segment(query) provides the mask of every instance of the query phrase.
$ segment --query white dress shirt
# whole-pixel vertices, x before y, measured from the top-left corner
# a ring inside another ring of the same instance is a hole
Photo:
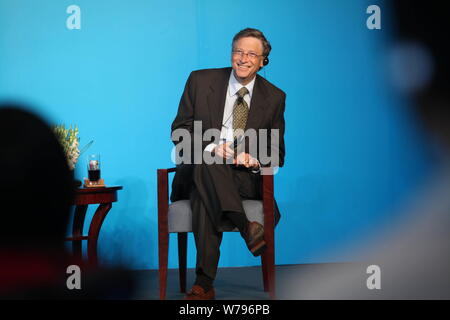
[[[233,134],[233,108],[237,98],[238,98],[237,92],[244,86],[236,80],[232,69],[230,76],[228,85],[226,98],[223,117],[222,124],[221,133],[220,137],[221,143],[229,142],[233,142],[234,139]],[[248,89],[249,93],[244,96],[244,98],[250,110],[250,103],[253,91],[253,89],[256,77],[252,81],[245,86]],[[211,152],[217,145],[217,144],[212,143],[205,147],[205,151]]]

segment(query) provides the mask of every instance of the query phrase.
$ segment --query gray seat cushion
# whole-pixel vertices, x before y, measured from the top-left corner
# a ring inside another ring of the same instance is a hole
[[[180,200],[174,202],[169,205],[168,216],[168,225],[170,233],[185,232],[192,232],[192,212],[189,200]],[[256,221],[264,225],[263,205],[261,200],[244,200],[243,205],[246,215],[249,221]],[[221,231],[238,231],[238,229],[233,227],[233,225],[227,220],[222,227]]]

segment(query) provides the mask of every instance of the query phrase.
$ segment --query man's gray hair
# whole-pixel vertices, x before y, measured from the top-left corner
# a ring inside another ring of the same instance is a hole
[[[253,37],[258,39],[261,40],[263,47],[263,51],[262,55],[265,57],[268,57],[270,53],[271,49],[271,47],[270,43],[266,38],[263,33],[259,30],[251,28],[247,28],[238,32],[233,38],[232,45],[232,50],[235,42],[242,38],[247,37]]]

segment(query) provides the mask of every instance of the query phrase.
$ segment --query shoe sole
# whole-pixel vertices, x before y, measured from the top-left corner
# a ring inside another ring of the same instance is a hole
[[[193,294],[188,293],[184,296],[183,300],[206,300],[204,301],[209,300],[216,300],[215,297],[215,291],[214,294],[211,298],[206,299],[204,298],[200,298],[196,295],[191,295]]]
[[[197,298],[193,298],[193,299],[186,297],[184,297],[183,300],[192,300],[190,301],[194,300],[198,300],[196,301],[201,300],[205,301],[210,300],[216,300],[215,297],[209,299]]]
[[[267,248],[266,242],[263,240],[262,240],[250,250],[252,254],[256,257],[256,256],[260,256]]]

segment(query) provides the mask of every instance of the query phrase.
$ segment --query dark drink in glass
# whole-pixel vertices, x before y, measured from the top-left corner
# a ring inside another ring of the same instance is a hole
[[[100,156],[97,154],[93,154],[88,156],[88,175],[89,179],[91,182],[95,182],[99,181],[100,177],[101,170],[100,165]]]
[[[100,170],[88,170],[88,174],[90,182],[91,181],[98,181],[100,178]]]

